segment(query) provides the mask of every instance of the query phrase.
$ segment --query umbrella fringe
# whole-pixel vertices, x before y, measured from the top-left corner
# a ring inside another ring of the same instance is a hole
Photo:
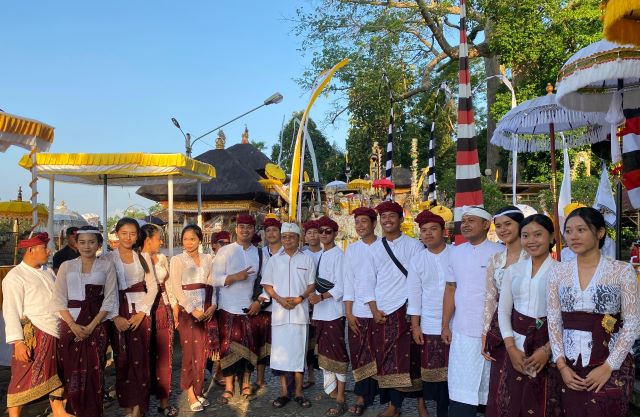
[[[600,125],[595,128],[589,130],[583,134],[575,134],[570,136],[566,136],[566,147],[573,148],[588,145],[606,140],[606,131]],[[518,135],[517,150],[520,153],[525,153],[548,152],[550,149],[550,141],[548,137],[539,135],[535,138],[531,135]],[[491,140],[492,144],[509,151],[513,151],[513,143],[512,136],[514,135],[507,131],[500,130],[496,130]],[[556,138],[556,150],[563,149],[563,144],[561,138]]]

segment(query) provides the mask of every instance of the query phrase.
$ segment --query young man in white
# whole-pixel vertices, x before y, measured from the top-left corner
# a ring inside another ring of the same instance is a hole
[[[482,348],[483,314],[486,285],[487,266],[490,256],[497,252],[504,250],[504,246],[488,241],[487,236],[493,216],[483,208],[474,206],[464,206],[461,224],[461,232],[467,242],[453,248],[452,257],[457,262],[452,262],[444,293],[441,337],[444,342],[451,345],[450,350],[448,373],[448,386],[450,402],[449,415],[453,417],[475,417],[478,405],[487,403],[490,369],[491,364],[481,354]],[[452,329],[450,323],[453,316]]]
[[[275,408],[282,408],[289,400],[285,372],[294,372],[295,384],[294,400],[302,407],[307,408],[311,406],[310,402],[302,396],[303,373],[305,368],[306,345],[309,321],[309,311],[307,298],[314,291],[315,273],[315,264],[313,259],[299,250],[300,234],[300,227],[294,223],[283,223],[281,230],[281,235],[284,251],[274,256],[269,260],[262,278],[262,284],[266,292],[273,300],[272,323],[272,340],[270,365],[272,369],[280,374],[280,381],[281,385],[280,396],[272,403]]]
[[[448,417],[449,397],[448,393],[447,376],[449,346],[443,342],[441,337],[442,307],[445,285],[452,260],[450,256],[452,251],[451,247],[447,245],[444,238],[445,224],[443,218],[427,210],[420,213],[415,219],[420,228],[420,241],[427,247],[412,258],[409,265],[407,281],[408,289],[408,313],[411,317],[411,325],[413,338],[416,343],[421,346],[421,378],[423,382],[422,392],[424,401],[435,401],[437,405],[437,417]]]

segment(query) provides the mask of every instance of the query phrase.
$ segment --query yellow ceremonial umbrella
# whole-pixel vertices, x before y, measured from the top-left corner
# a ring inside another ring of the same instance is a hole
[[[4,202],[0,202],[0,219],[4,219],[13,221],[13,232],[16,238],[13,259],[13,263],[15,266],[17,259],[17,247],[19,232],[20,220],[27,220],[32,218],[32,207],[30,203],[22,200],[22,190],[19,188],[17,200],[13,200]],[[45,206],[41,205],[37,205],[38,221],[46,221],[48,217],[48,212]]]
[[[453,215],[452,211],[448,208],[444,206],[440,205],[437,205],[432,208],[429,210],[433,213],[443,218],[445,222],[449,222],[453,220]]]
[[[351,190],[358,190],[363,191],[367,189],[370,189],[371,187],[372,182],[368,180],[362,179],[354,179],[347,184],[347,188]]]
[[[586,207],[583,203],[574,202],[567,205],[563,208],[564,217],[568,217],[571,212],[579,208]]]
[[[622,45],[629,44],[640,46],[640,0],[610,0],[603,2],[607,4],[604,15],[604,36],[607,40],[615,42]]]
[[[286,174],[282,168],[275,164],[271,163],[267,163],[265,166],[265,173],[268,179],[277,180],[281,182],[281,183],[285,181],[286,179]]]
[[[54,195],[54,181],[58,181],[103,186],[103,219],[105,240],[103,248],[106,252],[107,236],[107,185],[136,186],[160,184],[167,184],[168,190],[169,256],[173,255],[173,187],[174,183],[208,182],[216,176],[215,168],[208,164],[189,158],[182,154],[157,154],[135,153],[107,154],[54,154],[42,153],[37,155],[36,165],[27,154],[20,160],[19,165],[26,169],[31,169],[35,164],[37,176],[49,179],[50,183],[49,204],[49,211],[53,213]],[[49,217],[48,226],[49,232],[53,236],[53,217]],[[198,203],[201,204],[201,199],[198,195]]]
[[[265,190],[269,191],[275,188],[275,187],[282,186],[282,181],[276,179],[272,179],[268,178],[269,179],[261,179],[257,181],[265,188]]]

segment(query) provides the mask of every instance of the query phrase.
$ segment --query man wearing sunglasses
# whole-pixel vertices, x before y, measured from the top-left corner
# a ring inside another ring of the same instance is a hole
[[[341,249],[335,245],[335,240],[338,229],[338,224],[326,215],[317,220],[320,241],[323,245],[323,250],[317,267],[315,292],[309,296],[309,301],[314,307],[313,317],[316,328],[319,367],[323,370],[325,393],[336,400],[336,405],[328,410],[326,415],[335,416],[343,414],[346,410],[345,395],[346,375],[349,364],[349,360],[345,340],[345,319],[344,306],[342,302],[343,288],[343,263],[344,255]]]
[[[217,254],[221,247],[225,246],[229,244],[231,240],[231,236],[229,232],[225,231],[220,231],[212,234],[211,242],[211,246],[215,256]]]

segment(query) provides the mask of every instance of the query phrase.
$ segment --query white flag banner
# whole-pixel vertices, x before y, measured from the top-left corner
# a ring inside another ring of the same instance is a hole
[[[598,210],[603,214],[605,221],[609,227],[613,228],[616,224],[616,205],[612,189],[605,163],[603,161],[602,166],[602,172],[593,207]]]
[[[564,214],[565,207],[571,204],[572,195],[571,188],[571,170],[567,147],[565,141],[564,135],[561,133],[563,145],[563,177],[558,200],[558,205],[559,227],[562,234],[564,230],[565,212]]]

